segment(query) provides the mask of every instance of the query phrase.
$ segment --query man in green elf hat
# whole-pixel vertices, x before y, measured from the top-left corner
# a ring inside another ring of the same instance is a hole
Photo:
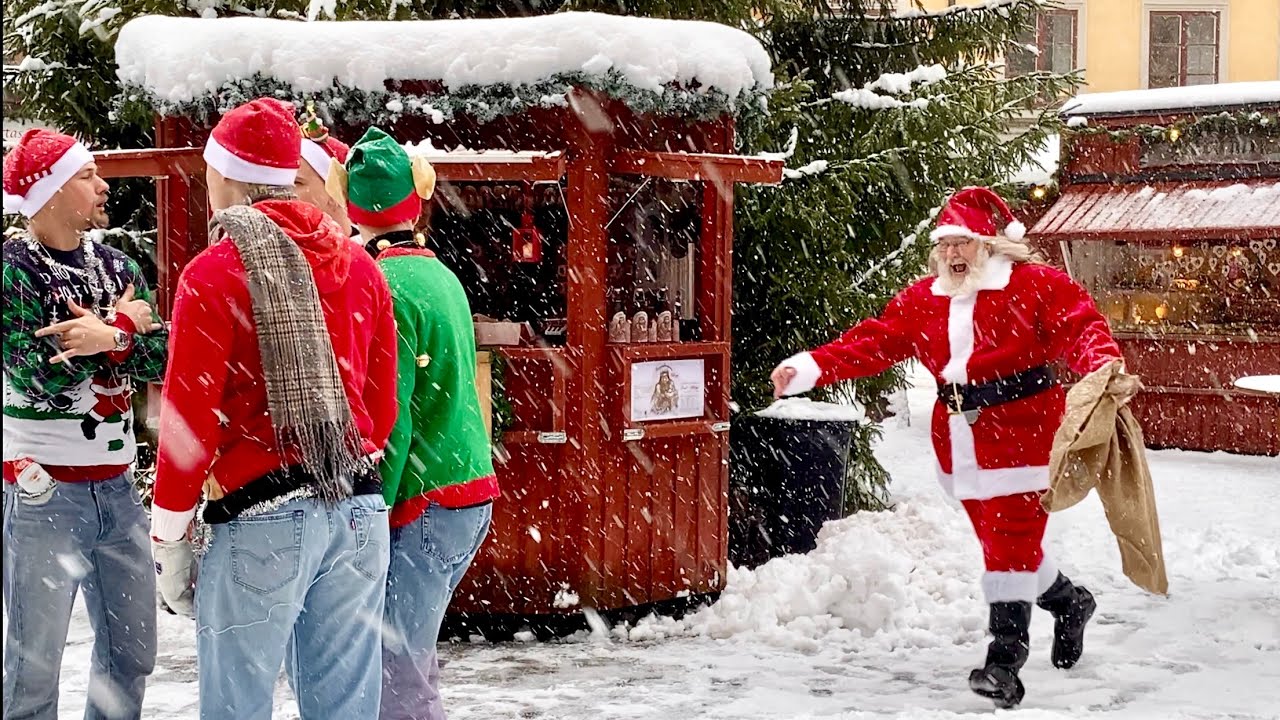
[[[391,554],[384,623],[382,720],[418,719],[445,720],[438,684],[437,639],[447,605],[489,530],[493,501],[500,494],[492,463],[490,442],[477,395],[474,331],[469,303],[461,283],[413,231],[424,203],[433,193],[436,174],[424,157],[411,158],[395,139],[374,126],[351,148],[344,168],[336,165],[327,180],[332,194],[345,199],[350,220],[359,226],[367,250],[377,260],[390,285],[398,331],[398,394],[400,411],[380,465],[386,501],[390,506]]]

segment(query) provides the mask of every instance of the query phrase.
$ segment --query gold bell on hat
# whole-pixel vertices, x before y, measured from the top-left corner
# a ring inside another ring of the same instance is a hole
[[[431,359],[429,354],[425,354],[418,355],[415,360],[418,367],[425,367],[429,365]]]

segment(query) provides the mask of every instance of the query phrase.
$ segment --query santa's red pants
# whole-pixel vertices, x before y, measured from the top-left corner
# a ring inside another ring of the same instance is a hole
[[[1045,556],[1042,545],[1048,515],[1040,503],[1041,492],[1031,492],[980,500],[962,500],[963,504],[970,518],[982,547],[986,571],[983,578],[983,590],[988,602],[1026,601],[1033,602],[1056,580],[1057,570]]]

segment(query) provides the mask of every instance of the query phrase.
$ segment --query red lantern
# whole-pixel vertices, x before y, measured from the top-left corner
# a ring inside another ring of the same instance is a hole
[[[536,263],[541,260],[542,248],[542,235],[535,225],[532,209],[533,201],[530,183],[525,183],[524,194],[524,207],[520,227],[513,229],[513,255],[516,262],[531,263]]]

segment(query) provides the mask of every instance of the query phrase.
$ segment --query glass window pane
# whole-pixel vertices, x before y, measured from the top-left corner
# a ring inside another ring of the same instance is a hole
[[[1181,19],[1177,14],[1153,13],[1151,17],[1151,45],[1177,45],[1181,43]]]
[[[1066,73],[1075,69],[1074,47],[1068,43],[1066,44],[1054,44],[1052,48],[1050,69],[1056,73]]]
[[[1178,47],[1162,46],[1153,46],[1150,53],[1149,72],[1150,80],[1148,84],[1152,87],[1166,87],[1176,85],[1180,72],[1181,51]],[[1157,78],[1161,79],[1157,85]]]
[[[1196,85],[1207,85],[1216,83],[1216,75],[1188,75],[1186,81],[1185,85],[1189,86]]]
[[[1190,15],[1187,19],[1187,41],[1191,44],[1217,44],[1217,15],[1209,13]]]
[[[1187,48],[1187,74],[1210,75],[1215,74],[1217,62],[1217,48],[1213,46],[1195,45]]]
[[[1064,13],[1055,13],[1048,16],[1049,39],[1053,44],[1071,43],[1073,39],[1074,33],[1075,17],[1074,13]]]

